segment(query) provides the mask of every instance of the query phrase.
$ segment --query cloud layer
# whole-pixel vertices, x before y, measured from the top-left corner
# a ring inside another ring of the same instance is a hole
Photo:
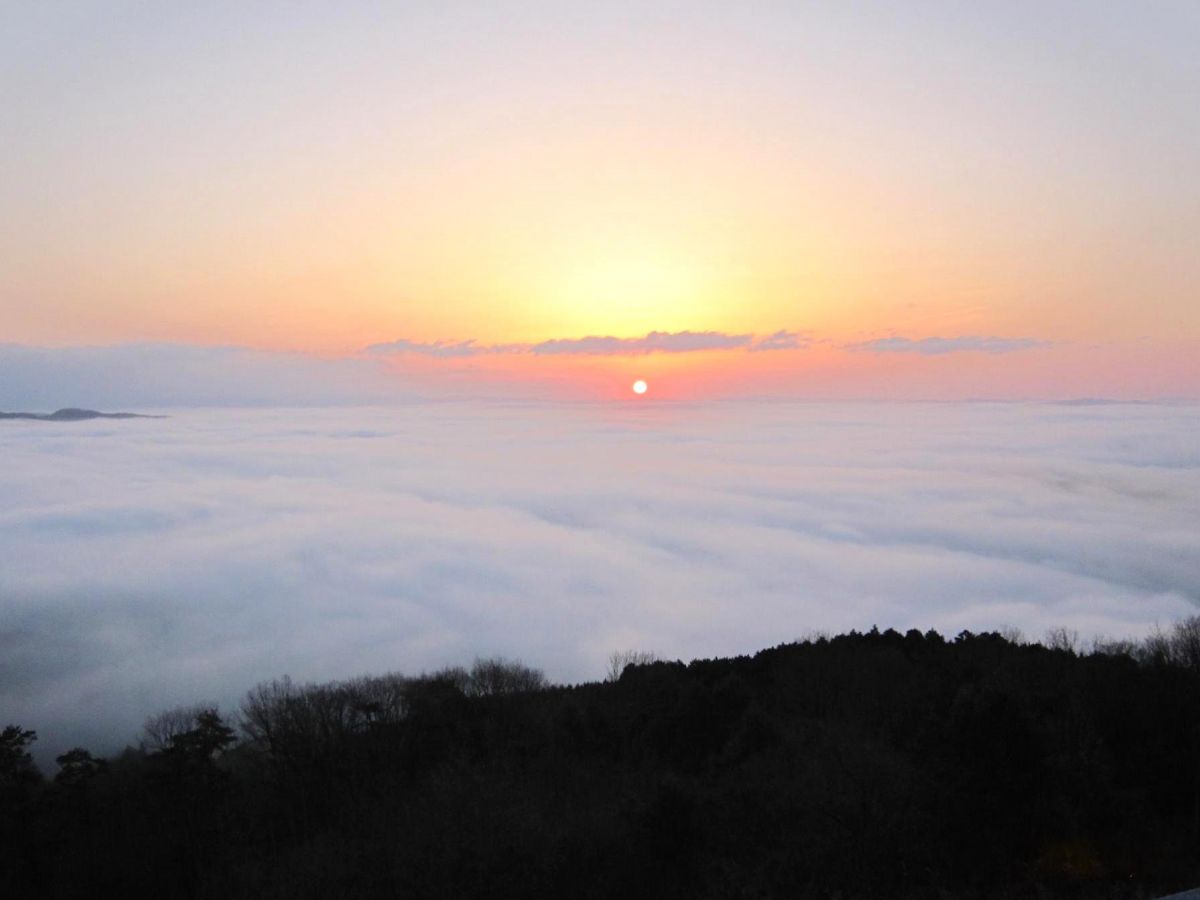
[[[932,337],[917,339],[902,337],[887,337],[846,345],[847,350],[883,353],[913,353],[925,355],[937,355],[959,352],[1005,353],[1045,346],[1045,341],[1029,338],[1008,338],[992,336],[966,335],[954,337]]]
[[[652,353],[682,353],[739,349],[753,351],[800,349],[807,345],[798,333],[782,330],[760,338],[750,334],[734,334],[712,331],[651,332],[642,337],[588,336],[580,338],[552,339],[536,343],[480,344],[476,340],[420,342],[403,339],[370,345],[366,350],[375,354],[419,354],[442,358],[457,358],[482,355],[523,353],[541,356],[566,355],[593,356],[634,356]]]
[[[681,657],[750,651],[816,630],[886,625],[959,631],[1014,623],[1034,635],[1060,622],[1086,633],[1139,634],[1192,611],[1200,597],[1200,410],[1191,406],[1114,405],[725,403],[604,406],[444,402],[355,409],[179,411],[169,419],[61,424],[8,421],[0,434],[0,707],[8,718],[39,730],[44,758],[79,742],[104,751],[134,736],[145,713],[180,702],[211,698],[229,705],[254,681],[286,673],[303,680],[391,669],[413,672],[491,652],[523,657],[560,679],[598,678],[609,650],[633,646]]]

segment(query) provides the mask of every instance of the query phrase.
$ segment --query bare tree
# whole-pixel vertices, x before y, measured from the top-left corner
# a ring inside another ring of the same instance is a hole
[[[548,684],[544,674],[541,670],[526,666],[520,660],[512,661],[499,657],[485,659],[476,658],[469,675],[467,690],[468,694],[474,696],[489,696],[527,692],[544,689]]]
[[[272,753],[276,753],[286,729],[289,716],[289,706],[298,693],[290,678],[286,675],[281,678],[259,683],[247,693],[240,707],[240,726],[247,738]]]
[[[143,748],[153,751],[161,751],[167,749],[176,738],[194,729],[200,715],[208,710],[216,710],[216,704],[199,704],[178,706],[148,717],[144,724],[144,735],[141,743]]]
[[[1011,624],[1001,625],[997,633],[1008,642],[1012,644],[1021,645],[1027,643],[1024,633],[1019,627]]]
[[[659,661],[659,657],[651,651],[623,650],[610,653],[608,660],[608,667],[605,678],[607,682],[617,682],[627,667],[631,666],[648,665]]]
[[[358,727],[366,727],[386,723],[398,722],[407,714],[408,696],[411,680],[402,674],[393,672],[378,676],[365,676],[345,682],[345,687],[351,699]]]
[[[1140,643],[1131,639],[1117,639],[1098,634],[1092,639],[1090,653],[1094,655],[1107,656],[1126,656],[1136,659],[1140,655]]]
[[[1047,630],[1043,640],[1044,645],[1049,649],[1077,653],[1080,646],[1080,637],[1078,631],[1061,626],[1057,626]]]
[[[450,666],[428,674],[423,674],[419,680],[424,686],[432,685],[453,690],[461,694],[466,694],[470,692],[471,675],[463,666]]]
[[[310,758],[341,743],[350,735],[387,723],[398,722],[407,714],[415,681],[397,673],[391,673],[381,676],[362,677],[343,682],[297,685],[287,676],[260,684],[248,692],[241,705],[240,726],[248,739],[278,759],[298,760]]]
[[[1175,665],[1194,670],[1200,670],[1200,615],[1194,615],[1175,624],[1169,637],[1170,651],[1170,659]]]
[[[1170,636],[1156,626],[1155,631],[1149,635],[1142,641],[1138,651],[1138,661],[1144,665],[1166,665],[1171,661],[1172,655]]]

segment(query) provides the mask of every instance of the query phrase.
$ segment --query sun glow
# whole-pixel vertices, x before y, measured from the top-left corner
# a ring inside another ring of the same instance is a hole
[[[632,389],[635,394],[641,395],[645,394],[648,388],[647,382],[643,380],[637,380],[632,384]]]

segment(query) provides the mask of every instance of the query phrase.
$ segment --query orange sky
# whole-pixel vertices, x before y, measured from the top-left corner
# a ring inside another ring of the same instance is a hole
[[[1166,4],[1147,10],[1052,4],[964,14],[950,5],[927,17],[881,4],[864,12],[675,4],[523,4],[387,12],[357,3],[279,16],[221,3],[204,14],[132,10],[101,17],[88,5],[22,10],[1,42],[11,101],[0,131],[0,341],[50,345],[166,341],[347,355],[390,339],[526,343],[591,335],[640,336],[652,331],[805,332],[820,345],[769,360],[740,352],[645,359],[624,367],[671,379],[678,370],[722,384],[858,377],[894,365],[981,373],[1015,359],[891,359],[836,348],[881,337],[990,336],[1043,342],[1027,354],[1041,379],[1071,381],[1083,358],[1095,386],[1111,382],[1093,346],[1140,384],[1190,391],[1198,379],[1185,359],[1199,344],[1200,125],[1193,105],[1200,83],[1194,48],[1200,25],[1195,6]],[[509,359],[474,364],[481,370],[554,377],[623,367],[615,362]]]

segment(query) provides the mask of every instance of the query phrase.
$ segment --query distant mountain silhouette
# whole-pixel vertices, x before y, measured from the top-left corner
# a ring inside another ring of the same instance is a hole
[[[111,419],[154,418],[165,418],[164,416],[148,415],[124,412],[108,413],[78,408],[63,408],[48,414],[24,412],[0,412],[0,419],[18,419],[44,421],[78,421],[102,418]]]

